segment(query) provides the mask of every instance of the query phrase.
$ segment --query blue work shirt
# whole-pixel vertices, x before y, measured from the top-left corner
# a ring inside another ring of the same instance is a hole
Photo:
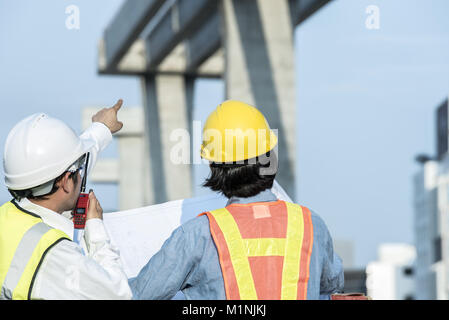
[[[135,278],[128,279],[133,295],[133,299],[140,299],[147,300],[151,299],[160,300],[173,298],[178,291],[182,291],[186,299],[197,300],[222,300],[226,299],[224,283],[217,250],[210,231],[209,221],[206,214],[188,221],[173,231],[170,237],[166,240],[161,248],[148,262]],[[343,291],[344,280],[342,262],[333,249],[332,239],[324,222],[317,214],[311,211],[313,230],[313,245],[310,263],[310,274],[307,291],[307,299],[329,299],[330,294]],[[245,204],[257,202],[277,201],[276,196],[268,189],[255,196],[246,198],[230,198],[227,204],[238,203]]]

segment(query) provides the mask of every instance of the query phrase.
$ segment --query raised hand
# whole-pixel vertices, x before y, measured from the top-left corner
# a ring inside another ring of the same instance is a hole
[[[108,108],[104,108],[95,114],[92,118],[92,122],[100,122],[107,126],[111,132],[113,134],[117,132],[122,129],[123,125],[122,121],[118,121],[117,114],[123,103],[123,99],[119,99],[116,104],[112,107]]]

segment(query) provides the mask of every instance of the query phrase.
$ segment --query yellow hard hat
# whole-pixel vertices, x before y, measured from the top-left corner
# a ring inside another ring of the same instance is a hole
[[[256,108],[240,101],[228,100],[219,105],[209,116],[206,121],[203,131],[203,136],[201,148],[201,157],[213,162],[224,163],[234,162],[251,159],[264,154],[273,149],[277,143],[277,138],[274,132],[270,128],[268,123],[262,113]]]

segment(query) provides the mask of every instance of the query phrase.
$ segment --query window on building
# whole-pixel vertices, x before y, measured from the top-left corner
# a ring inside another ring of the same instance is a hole
[[[442,258],[442,246],[441,242],[442,240],[440,236],[438,236],[438,237],[434,239],[433,247],[434,255],[434,262],[440,261]]]
[[[406,267],[403,269],[404,275],[408,276],[412,276],[414,273],[414,269],[411,267]]]
[[[441,159],[448,150],[448,110],[447,101],[444,101],[437,109],[437,146],[437,153],[438,159]]]

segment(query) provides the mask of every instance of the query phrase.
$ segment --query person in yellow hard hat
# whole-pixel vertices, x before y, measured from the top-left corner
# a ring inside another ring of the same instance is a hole
[[[136,277],[129,280],[134,299],[171,299],[180,289],[187,299],[265,299],[329,299],[331,294],[342,291],[344,279],[341,259],[333,251],[332,239],[324,222],[318,215],[304,206],[280,200],[270,191],[279,168],[276,154],[277,138],[262,113],[256,108],[242,102],[229,100],[222,103],[209,116],[203,129],[202,158],[209,160],[211,173],[203,185],[223,194],[229,199],[225,208],[203,213],[177,228],[165,242],[159,252],[154,255]]]

